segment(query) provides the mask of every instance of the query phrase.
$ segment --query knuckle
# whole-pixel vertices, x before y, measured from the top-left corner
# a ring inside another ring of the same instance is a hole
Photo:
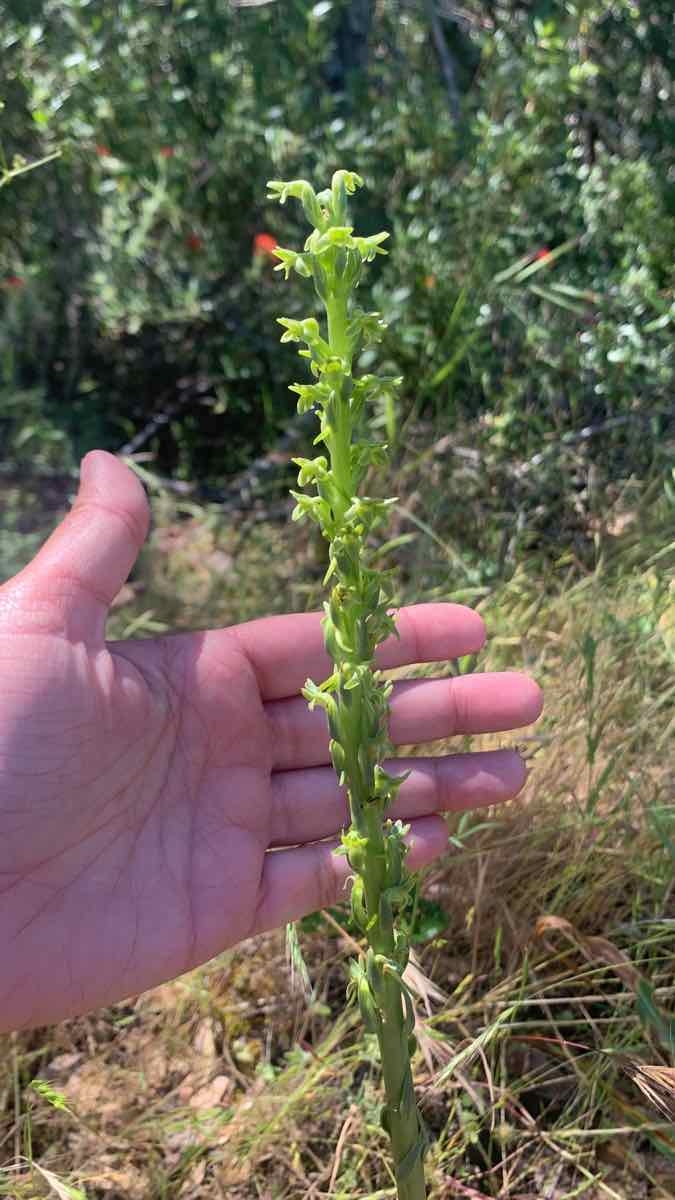
[[[317,855],[314,875],[316,908],[323,908],[330,907],[336,902],[339,888],[339,880],[335,868],[335,860],[330,849],[326,846]]]
[[[450,733],[464,732],[468,723],[468,706],[466,692],[461,685],[461,678],[454,678],[449,681],[447,698],[449,729]]]

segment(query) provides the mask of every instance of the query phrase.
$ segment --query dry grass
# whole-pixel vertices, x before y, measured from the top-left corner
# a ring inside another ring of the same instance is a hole
[[[657,1200],[675,1196],[675,1131],[667,1105],[672,1088],[675,924],[673,881],[675,826],[668,750],[673,732],[673,592],[669,591],[668,516],[659,500],[647,497],[618,535],[603,533],[593,569],[565,580],[569,563],[546,574],[532,560],[480,600],[493,638],[479,667],[526,666],[544,683],[547,715],[524,742],[531,773],[523,799],[497,811],[452,820],[454,839],[446,858],[427,875],[424,895],[442,907],[448,921],[442,934],[420,945],[417,1082],[430,1135],[429,1170],[433,1197],[514,1200]],[[267,936],[227,953],[206,968],[129,1003],[56,1028],[4,1040],[0,1081],[0,1194],[27,1200],[48,1194],[103,1199],[353,1200],[395,1195],[379,1113],[378,1073],[372,1040],[363,1040],[354,1011],[343,1012],[345,965],[354,944],[345,913],[333,912],[301,932],[314,992],[309,1000],[290,984],[282,934]],[[195,624],[208,612],[233,621],[275,602],[300,608],[312,586],[312,548],[272,523],[223,533],[189,513],[190,529],[164,516],[139,588],[116,613],[116,633],[173,623],[178,612]],[[409,569],[418,595],[423,563],[435,589],[448,549],[418,530]]]

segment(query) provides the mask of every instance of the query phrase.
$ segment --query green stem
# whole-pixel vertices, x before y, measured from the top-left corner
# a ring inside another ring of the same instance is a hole
[[[332,431],[327,440],[333,478],[338,493],[336,519],[340,521],[348,507],[352,496],[351,445],[353,429],[349,409],[341,393],[336,399],[334,410],[331,414]],[[347,334],[348,312],[348,303],[345,295],[334,295],[327,300],[326,307],[328,334],[328,342],[334,354],[344,360],[348,370],[352,369],[349,343]]]
[[[349,343],[347,334],[348,316],[348,302],[346,293],[335,291],[326,301],[326,310],[328,334],[328,342],[335,355],[344,359],[347,364],[347,369],[351,370],[351,359]]]
[[[399,987],[387,980],[385,1000],[383,1005],[381,1032],[378,1036],[387,1104],[389,1131],[396,1166],[404,1162],[407,1155],[413,1153],[419,1137],[419,1118],[415,1101],[411,1067]],[[418,1156],[407,1179],[397,1181],[398,1200],[425,1200],[426,1191],[422,1158]]]
[[[365,439],[360,443],[356,422],[365,402],[376,394],[372,375],[353,381],[352,358],[372,331],[372,317],[350,303],[364,264],[373,258],[384,235],[353,239],[348,223],[346,197],[361,181],[349,172],[335,172],[330,190],[316,194],[306,181],[272,182],[269,187],[282,202],[288,194],[298,198],[315,229],[302,252],[277,250],[285,271],[295,268],[302,275],[312,274],[327,315],[327,341],[323,341],[315,318],[298,321],[281,317],[286,339],[305,341],[316,385],[296,385],[305,412],[308,399],[318,407],[329,466],[324,455],[312,461],[300,460],[302,484],[314,480],[318,494],[311,502],[298,495],[297,513],[309,512],[330,540],[331,573],[334,581],[324,623],[325,643],[335,665],[328,695],[309,682],[305,693],[313,704],[322,702],[329,715],[332,760],[347,788],[352,826],[341,839],[355,877],[352,895],[352,912],[369,945],[364,961],[353,965],[352,980],[367,1028],[378,1036],[386,1100],[382,1118],[392,1143],[399,1200],[425,1200],[422,1133],[412,1080],[411,1051],[414,1047],[412,999],[402,976],[409,954],[408,926],[396,920],[409,906],[411,881],[405,870],[404,828],[385,816],[400,783],[381,767],[390,750],[387,730],[388,692],[375,676],[375,648],[392,630],[389,581],[371,565],[367,547],[370,532],[385,517],[386,503],[358,495],[358,483],[368,465],[381,461],[381,452]]]
[[[397,1173],[409,1156],[413,1156],[420,1137],[420,1124],[415,1098],[406,1025],[401,988],[395,977],[385,977],[379,1007],[380,1019],[377,1032],[385,1088],[387,1121]],[[396,952],[393,931],[383,929],[379,918],[382,895],[387,886],[386,848],[382,812],[369,795],[361,793],[363,788],[362,775],[351,765],[346,770],[352,825],[366,839],[365,858],[361,872],[369,924],[367,939],[372,952],[391,960]],[[332,416],[332,434],[327,440],[333,478],[339,493],[338,521],[350,503],[353,489],[350,456],[353,428],[349,407],[341,393]],[[348,306],[344,296],[336,295],[329,298],[326,305],[329,344],[332,352],[345,360],[348,370],[351,366],[347,334]],[[398,1200],[424,1200],[426,1192],[422,1159],[418,1154],[404,1178],[397,1179]],[[362,687],[353,690],[349,719],[357,734],[361,725]],[[338,711],[343,697],[338,693]]]
[[[400,986],[394,977],[385,977],[384,992],[380,1006],[380,1023],[377,1032],[386,1098],[387,1122],[396,1167],[405,1162],[407,1156],[413,1153],[420,1135],[420,1123],[415,1099],[407,1032]],[[385,887],[385,837],[381,817],[371,805],[366,811],[367,845],[363,875],[368,916],[376,919],[367,933],[369,945],[374,952],[391,959],[395,951],[394,933],[384,930],[379,920],[380,900]],[[397,1183],[398,1200],[424,1200],[426,1192],[422,1159],[419,1155],[406,1179]]]

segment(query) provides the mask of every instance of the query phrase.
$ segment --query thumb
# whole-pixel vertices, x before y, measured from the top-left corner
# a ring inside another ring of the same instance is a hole
[[[9,604],[1,605],[13,625],[35,632],[59,632],[70,640],[103,644],[107,613],[111,602],[127,578],[147,535],[149,524],[149,508],[142,485],[132,471],[113,455],[102,451],[92,451],[81,462],[79,490],[73,508],[32,561],[8,586],[10,594]]]

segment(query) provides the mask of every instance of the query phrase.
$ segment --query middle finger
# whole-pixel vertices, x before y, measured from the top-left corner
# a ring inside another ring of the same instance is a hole
[[[478,734],[519,728],[536,720],[541,710],[541,693],[537,684],[527,676],[517,672],[475,674],[439,679],[422,679],[398,682],[394,685],[390,708],[389,734],[393,745],[419,744],[459,734]],[[273,753],[273,769],[277,771],[324,765],[329,762],[329,737],[326,717],[322,710],[311,711],[302,696],[271,703],[265,706],[270,728],[270,742]]]

